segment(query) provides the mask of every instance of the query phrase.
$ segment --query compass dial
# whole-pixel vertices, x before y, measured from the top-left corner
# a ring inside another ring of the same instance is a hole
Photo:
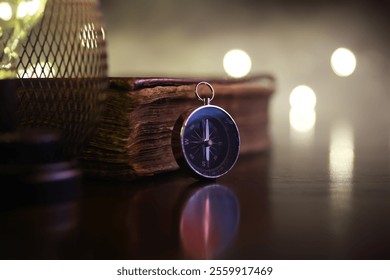
[[[235,123],[231,116],[221,108],[213,105],[206,105],[200,107],[179,119],[177,126],[180,128],[179,139],[173,138],[174,142],[179,142],[178,148],[174,152],[179,165],[184,165],[192,171],[196,175],[207,178],[217,178],[227,173],[233,166],[238,158],[240,142],[239,132]]]

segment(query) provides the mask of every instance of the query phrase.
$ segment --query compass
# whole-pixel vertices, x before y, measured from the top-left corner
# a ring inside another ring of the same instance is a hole
[[[172,136],[172,147],[174,155],[180,167],[188,170],[197,177],[213,179],[220,177],[229,172],[236,162],[239,154],[240,140],[239,131],[235,122],[228,112],[220,107],[214,105],[210,105],[210,101],[214,98],[214,89],[209,83],[201,82],[196,87],[196,94],[199,100],[204,101],[204,105],[197,108],[185,112],[180,116],[175,125]],[[203,84],[207,85],[212,91],[212,98],[201,98],[198,93],[198,87]]]

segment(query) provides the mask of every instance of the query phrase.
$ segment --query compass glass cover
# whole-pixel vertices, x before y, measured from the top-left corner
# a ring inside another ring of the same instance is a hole
[[[199,175],[208,178],[216,178],[221,176],[228,172],[233,166],[238,158],[240,142],[239,133],[236,124],[230,115],[222,109],[216,106],[211,105],[207,105],[199,108],[191,113],[183,127],[181,142],[184,156],[191,169]]]

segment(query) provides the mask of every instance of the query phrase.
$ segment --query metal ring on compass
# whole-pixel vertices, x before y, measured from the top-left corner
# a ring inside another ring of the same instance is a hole
[[[200,101],[203,101],[205,105],[207,105],[214,99],[215,93],[214,89],[210,83],[206,82],[200,82],[196,85],[195,92],[195,93],[197,97]],[[210,97],[212,98],[204,98],[200,97],[198,90],[200,85],[204,85],[208,86],[211,91],[212,96]]]

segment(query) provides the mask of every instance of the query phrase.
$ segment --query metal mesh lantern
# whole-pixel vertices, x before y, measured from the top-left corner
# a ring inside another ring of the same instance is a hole
[[[64,141],[65,151],[70,156],[76,156],[92,132],[102,108],[104,97],[104,90],[107,86],[107,65],[105,37],[99,3],[97,0],[48,0],[42,20],[31,30],[23,47],[17,69],[17,76],[19,77],[18,94],[20,101],[18,109],[19,125],[27,127],[47,127],[61,130]]]

